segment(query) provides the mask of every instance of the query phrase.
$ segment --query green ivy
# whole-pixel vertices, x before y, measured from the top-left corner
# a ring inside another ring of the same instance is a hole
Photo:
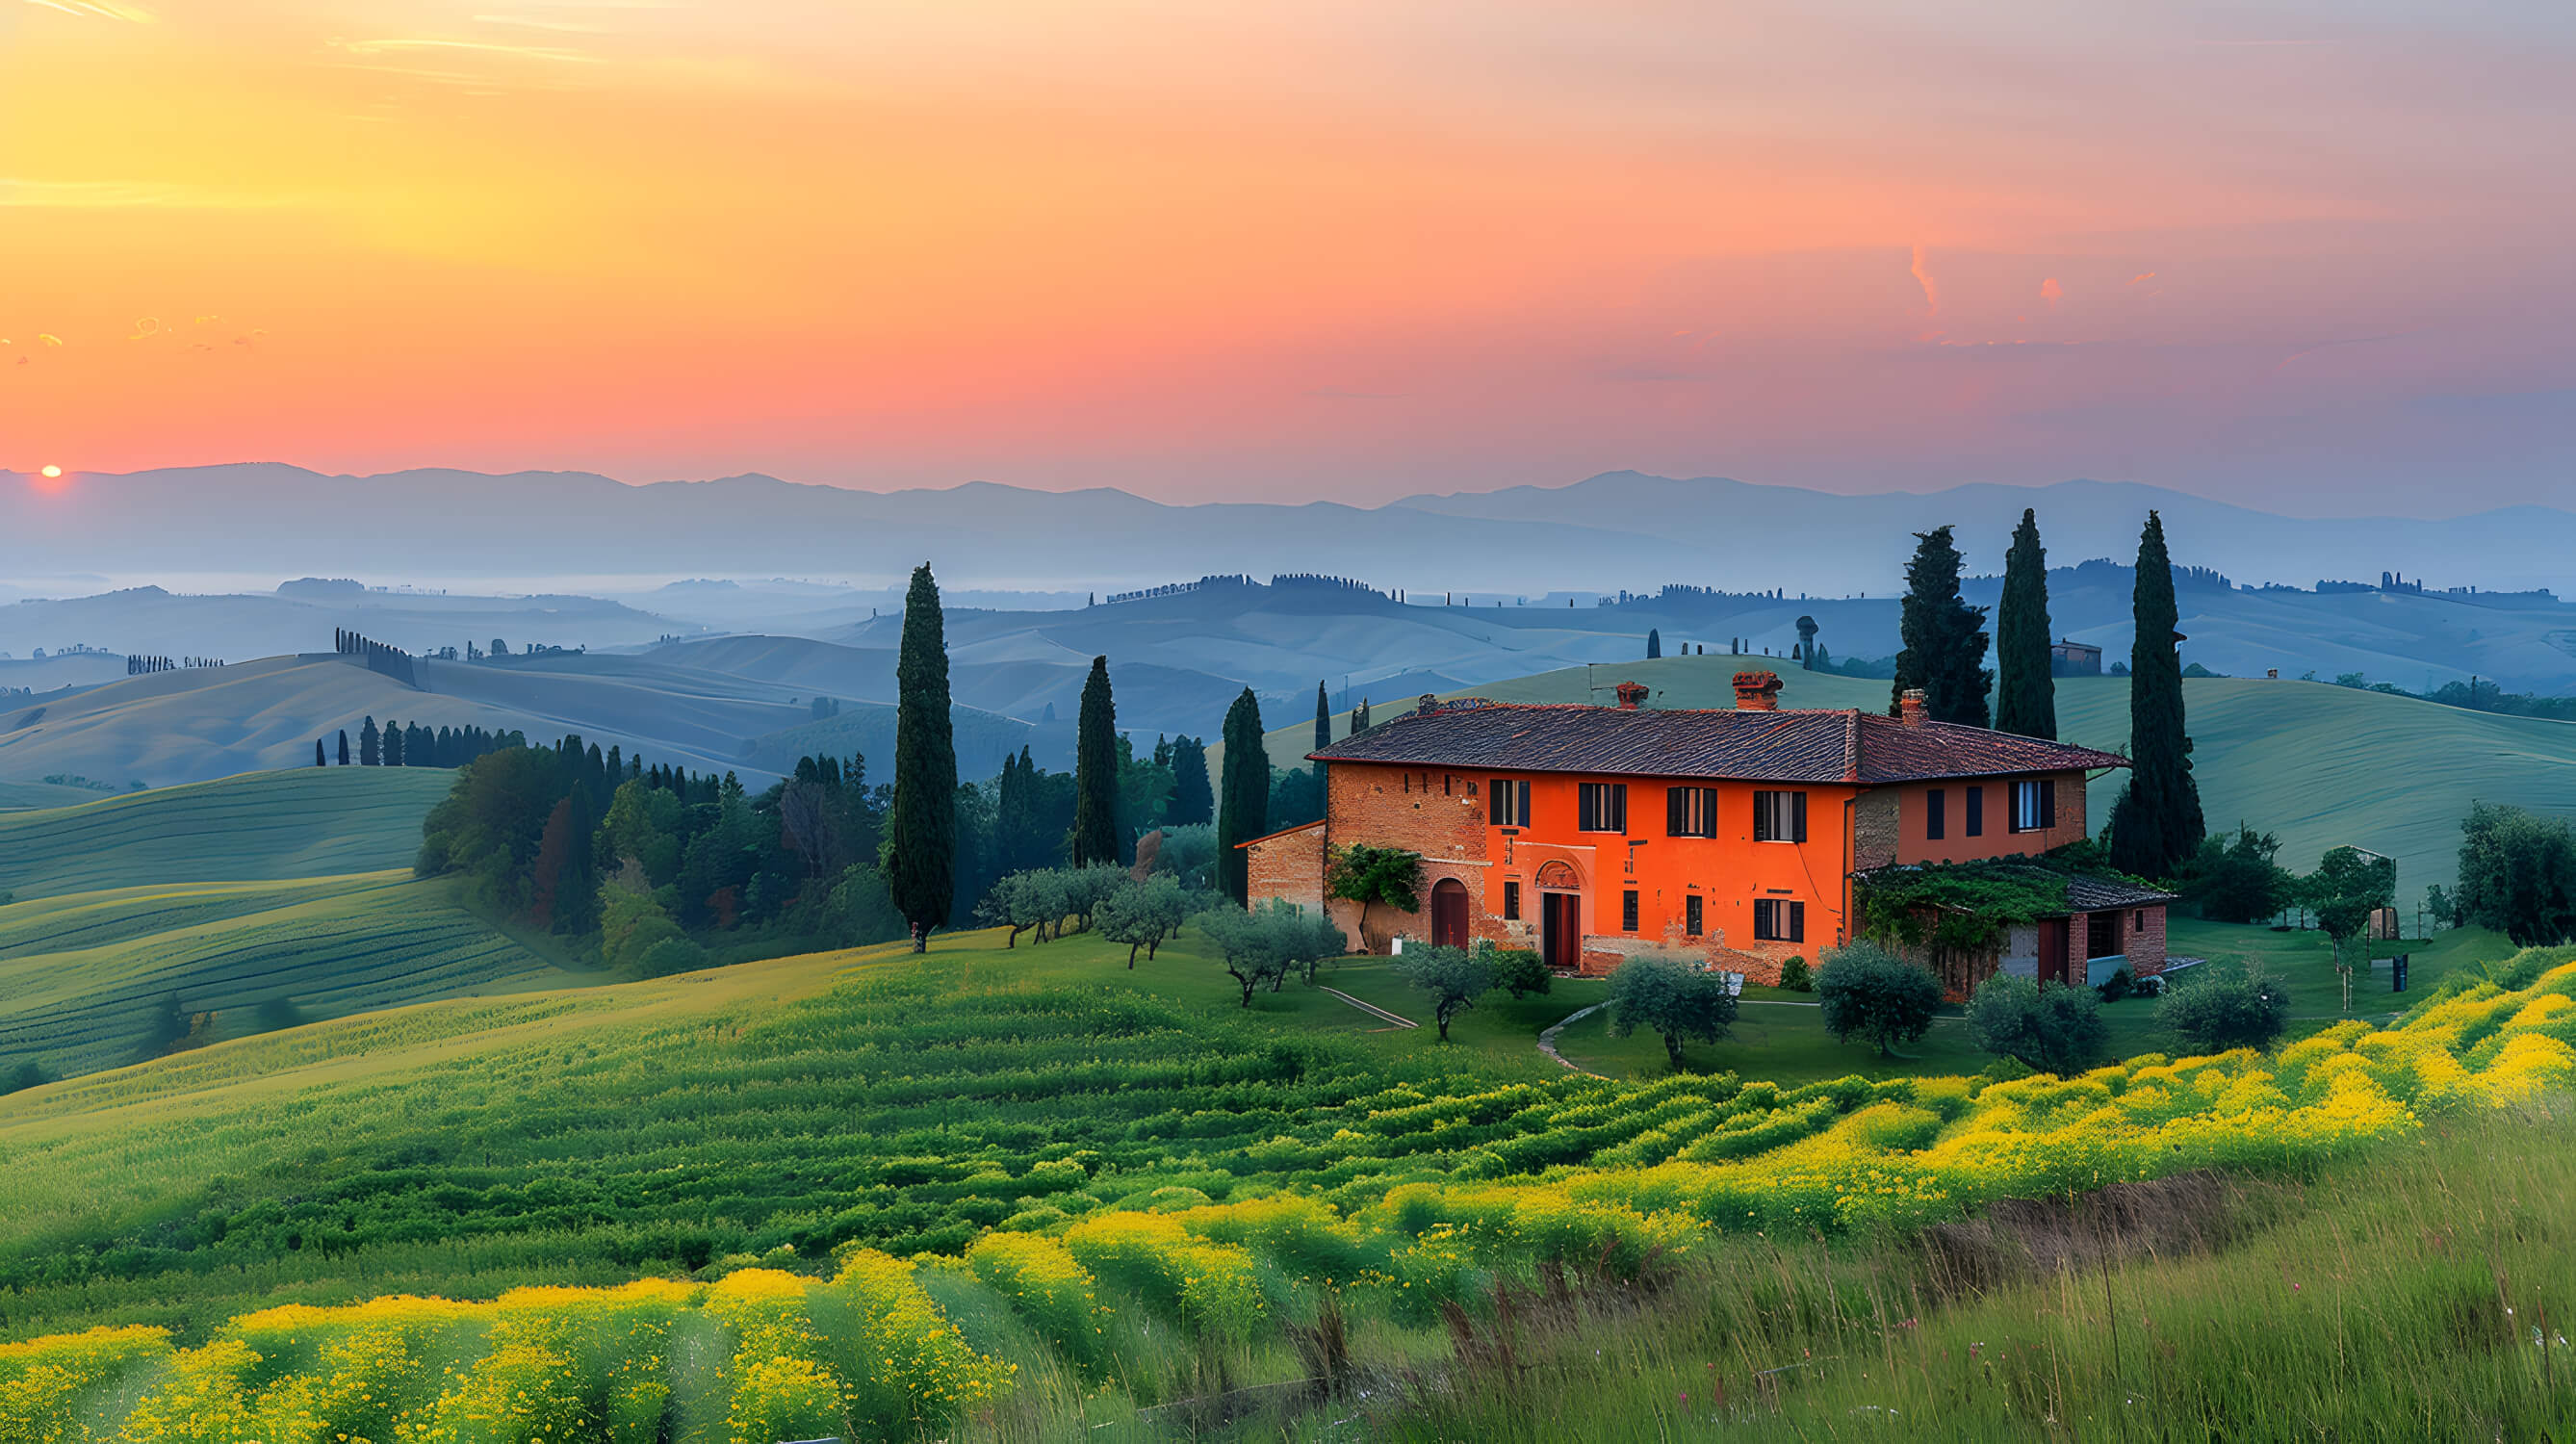
[[[2133,881],[2107,868],[2080,866],[2087,858],[2062,859],[2053,853],[2047,857],[1884,868],[1858,880],[1854,895],[1860,934],[1885,944],[1947,952],[1985,952],[2000,947],[2011,927],[2070,912],[2067,886],[2074,876],[2098,876]]]

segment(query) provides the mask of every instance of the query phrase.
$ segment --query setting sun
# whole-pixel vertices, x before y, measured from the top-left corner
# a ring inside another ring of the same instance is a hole
[[[48,480],[59,479],[63,474],[61,466],[49,464],[41,468],[40,475]]]

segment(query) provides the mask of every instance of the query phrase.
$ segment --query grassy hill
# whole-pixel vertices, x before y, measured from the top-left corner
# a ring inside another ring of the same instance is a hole
[[[260,1031],[260,1005],[288,1005],[304,1019],[329,1018],[455,995],[563,984],[571,975],[458,904],[453,881],[417,882],[401,870],[305,881],[154,886],[78,894],[0,907],[0,1073],[30,1060],[50,1075],[66,1076],[131,1062],[148,1049],[158,1013],[174,1003],[181,1015],[209,1015],[201,1041]]]
[[[407,867],[419,851],[421,820],[449,788],[455,774],[442,769],[307,768],[125,794],[70,807],[0,815],[0,887],[22,900],[182,881],[270,881]]]
[[[2244,821],[2283,839],[2282,863],[2306,871],[2330,847],[2351,843],[2398,858],[2401,900],[2411,904],[2427,885],[2454,880],[2460,820],[2473,800],[2512,802],[2546,812],[2576,813],[2576,723],[2498,716],[2326,684],[2248,679],[2192,679],[2185,684],[2186,706],[2205,811],[2214,829]],[[1779,664],[1778,659],[1694,656],[1568,669],[1480,685],[1471,693],[1499,700],[1550,702],[1606,701],[1615,683],[1633,679],[1654,688],[1650,706],[1730,708],[1735,670]],[[2125,751],[2129,684],[2123,677],[2059,679],[2057,690],[2061,735],[2070,742]],[[1781,706],[1885,708],[1889,683],[1782,669]],[[1303,717],[1266,735],[1274,766],[1300,765],[1312,742],[1312,720]],[[2117,782],[2090,797],[2093,826],[2103,825]],[[1347,733],[1348,715],[1335,718],[1336,737]],[[1408,703],[1378,706],[1381,720]]]
[[[79,692],[0,708],[0,775],[23,779],[61,773],[84,775],[121,786],[132,780],[160,785],[311,764],[314,742],[345,729],[355,736],[363,719],[520,731],[540,741],[577,731],[588,740],[707,771],[739,766],[749,740],[808,719],[811,712],[787,688],[616,656],[513,659],[488,664],[422,663],[425,689],[407,686],[334,654],[310,654],[124,678]]]

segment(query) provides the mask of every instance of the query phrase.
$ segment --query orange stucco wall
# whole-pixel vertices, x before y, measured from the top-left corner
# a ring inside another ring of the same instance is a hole
[[[1937,846],[1923,840],[1923,788],[1719,782],[1716,837],[1667,837],[1667,779],[1472,772],[1338,761],[1328,765],[1326,825],[1253,845],[1254,894],[1305,900],[1319,895],[1322,856],[1355,843],[1408,849],[1422,856],[1422,909],[1409,914],[1330,900],[1326,909],[1360,951],[1384,952],[1393,937],[1430,938],[1429,898],[1441,881],[1452,878],[1467,892],[1470,936],[1505,946],[1539,948],[1544,895],[1555,890],[1575,899],[1583,970],[1604,972],[1633,952],[1683,950],[1767,984],[1791,955],[1810,959],[1846,939],[1847,875],[1857,866],[2035,853],[2084,836],[2084,776],[2057,774],[2057,827],[2044,832],[2010,833],[2005,778],[1971,784],[1988,787],[1984,836],[1965,837],[1961,783],[1951,782],[1949,838]],[[1774,789],[1807,792],[1807,837],[1803,843],[1754,841],[1754,793]],[[1582,782],[1625,782],[1629,790],[1625,833],[1581,831],[1579,789]],[[1803,939],[1755,939],[1754,904],[1763,898],[1805,904]],[[1530,783],[1529,815],[1514,828],[1493,824],[1491,790],[1499,779]],[[1505,918],[1506,883],[1519,884],[1519,917]],[[1701,931],[1687,931],[1688,899],[1701,898]],[[1625,927],[1625,892],[1637,892],[1637,925]]]

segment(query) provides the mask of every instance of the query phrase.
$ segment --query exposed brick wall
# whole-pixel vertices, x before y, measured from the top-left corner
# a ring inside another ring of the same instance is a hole
[[[1873,789],[1860,796],[1854,804],[1853,868],[1858,871],[1867,871],[1892,864],[1897,860],[1900,819],[1899,797],[1892,789]]]
[[[1381,906],[1367,908],[1364,937],[1360,905],[1335,899],[1328,913],[1350,938],[1355,951],[1383,952],[1396,934],[1427,939],[1431,931],[1429,909],[1432,890],[1444,878],[1454,878],[1467,889],[1470,936],[1509,946],[1529,945],[1510,936],[1500,916],[1501,890],[1489,886],[1485,815],[1480,775],[1421,768],[1331,763],[1326,772],[1327,819],[1315,864],[1320,878],[1324,850],[1357,843],[1410,850],[1422,856],[1421,909],[1405,913]]]
[[[2127,953],[2133,974],[2142,977],[2162,973],[2168,960],[2167,910],[2165,905],[2160,904],[2132,911],[2133,930],[2127,941]],[[2134,927],[2141,915],[2144,919],[2144,927]]]
[[[1321,823],[1256,840],[1247,845],[1248,899],[1256,905],[1276,897],[1306,908],[1321,907],[1325,829]]]

